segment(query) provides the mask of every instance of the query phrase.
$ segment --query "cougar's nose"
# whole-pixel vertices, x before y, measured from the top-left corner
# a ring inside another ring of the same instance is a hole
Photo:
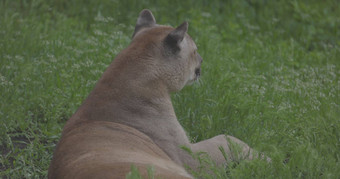
[[[198,58],[200,63],[204,62],[203,61],[203,58],[197,53]]]

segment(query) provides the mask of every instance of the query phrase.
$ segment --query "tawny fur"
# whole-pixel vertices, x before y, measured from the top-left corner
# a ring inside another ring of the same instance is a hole
[[[201,65],[202,59],[197,52],[196,45],[186,32],[188,27],[186,22],[176,29],[172,27],[157,25],[150,11],[144,9],[139,16],[131,44],[119,54],[105,72],[88,97],[73,116],[67,121],[60,140],[55,151],[49,171],[48,178],[124,178],[130,170],[132,164],[138,167],[143,176],[147,176],[146,168],[152,165],[155,169],[155,175],[165,178],[191,178],[190,174],[185,171],[184,166],[187,165],[194,169],[198,167],[198,163],[185,151],[179,147],[186,146],[195,152],[204,151],[219,165],[223,164],[225,160],[218,147],[222,146],[228,155],[231,154],[226,137],[221,135],[195,144],[191,144],[185,132],[177,119],[171,102],[170,93],[181,90],[185,85],[193,82],[200,76],[197,72]],[[229,135],[229,139],[241,145],[244,155],[248,154],[251,149],[241,141]],[[176,43],[168,43],[165,39],[170,35]]]

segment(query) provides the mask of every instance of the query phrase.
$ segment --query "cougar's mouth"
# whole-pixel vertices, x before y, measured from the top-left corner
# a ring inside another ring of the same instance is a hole
[[[201,74],[201,70],[199,66],[198,68],[195,69],[195,79],[198,79],[199,78]]]
[[[196,67],[198,68],[195,68],[193,79],[192,77],[187,81],[186,85],[190,85],[194,83],[195,82],[197,82],[201,74],[201,70],[200,67]]]

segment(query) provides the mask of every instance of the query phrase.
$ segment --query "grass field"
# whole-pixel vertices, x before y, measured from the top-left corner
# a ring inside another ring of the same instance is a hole
[[[54,149],[66,120],[72,115],[89,93],[105,69],[119,52],[129,44],[138,14],[143,8],[149,8],[154,14],[158,23],[176,26],[185,20],[189,21],[189,33],[197,43],[200,55],[204,58],[200,83],[187,87],[180,92],[172,95],[174,107],[180,122],[186,130],[192,141],[199,141],[223,133],[237,137],[272,158],[272,164],[257,160],[235,163],[222,170],[224,177],[235,178],[340,178],[340,9],[339,2],[335,0],[293,0],[289,1],[249,0],[230,0],[160,1],[106,0],[98,1],[76,0],[0,0],[0,178],[46,178],[48,168]]]

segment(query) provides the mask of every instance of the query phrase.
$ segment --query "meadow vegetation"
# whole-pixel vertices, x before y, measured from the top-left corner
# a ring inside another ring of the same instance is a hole
[[[147,8],[153,12],[158,23],[176,26],[185,21],[189,21],[189,33],[196,42],[200,53],[204,60],[202,66],[202,77],[198,84],[186,87],[180,92],[172,95],[173,102],[178,119],[194,143],[223,133],[234,136],[244,141],[255,149],[264,153],[272,159],[271,164],[260,160],[232,162],[227,167],[214,169],[216,175],[210,178],[339,178],[340,174],[340,20],[340,8],[337,0],[280,0],[276,1],[262,0],[200,0],[190,1],[174,0],[170,1],[146,0],[137,1],[129,0],[105,0],[97,1],[75,0],[0,0],[0,174],[0,178],[46,178],[48,168],[53,152],[66,120],[73,114],[90,92],[101,75],[117,54],[129,44],[138,14],[142,9]],[[204,177],[204,172],[196,175]]]

